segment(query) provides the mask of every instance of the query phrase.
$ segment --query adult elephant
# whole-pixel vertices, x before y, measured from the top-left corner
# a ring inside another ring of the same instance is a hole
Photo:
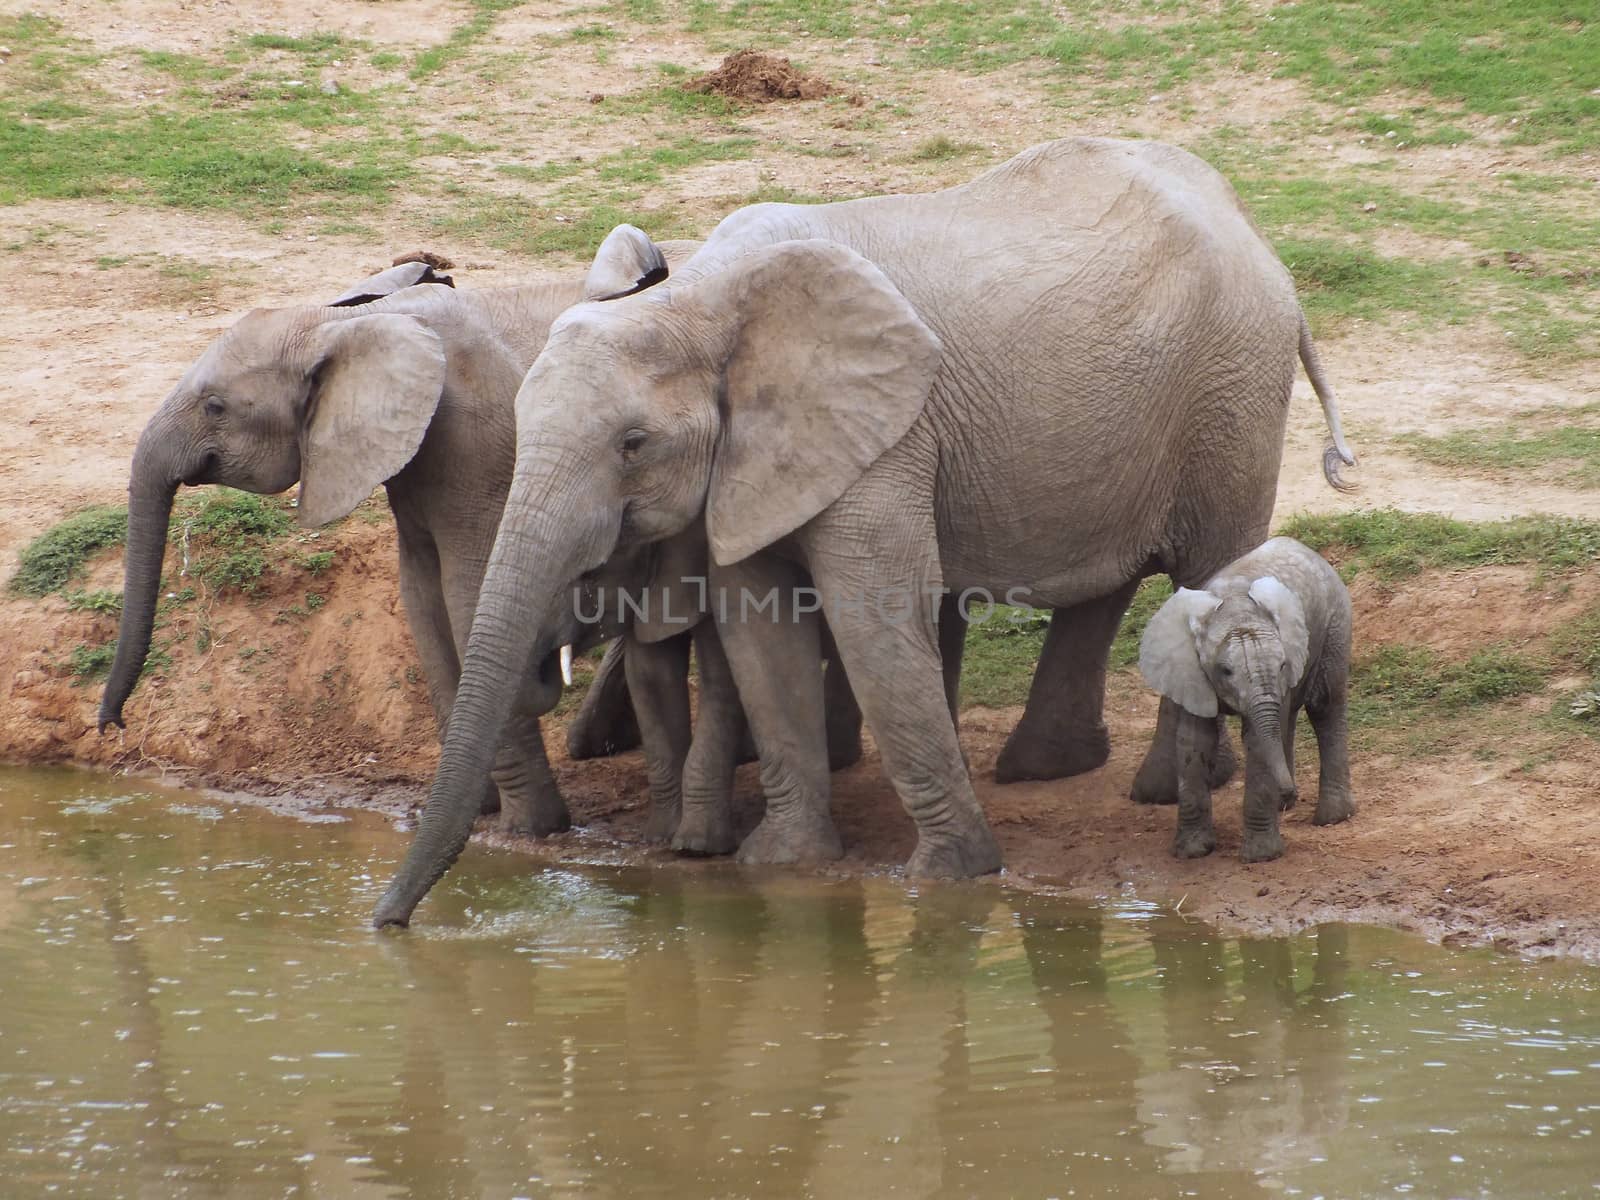
[[[668,273],[667,257],[642,232],[624,225],[607,237],[587,277],[502,288],[457,291],[423,263],[408,263],[361,282],[328,305],[252,311],[216,340],[183,377],[142,431],[132,464],[123,612],[117,650],[100,707],[99,728],[124,724],[123,710],[148,654],[172,501],[178,485],[220,484],[258,493],[278,493],[300,480],[299,522],[312,528],[344,516],[382,483],[397,522],[400,590],[441,734],[446,730],[481,580],[492,549],[515,458],[514,396],[557,315],[578,301],[610,299],[656,283]],[[559,699],[560,682],[553,656],[520,669],[515,719],[508,725],[493,770],[503,831],[541,835],[568,828],[569,817],[545,756],[537,718]],[[668,243],[665,254],[682,261],[697,244]],[[676,810],[662,817],[659,838],[669,837],[676,825]],[[669,694],[682,680],[655,679]],[[492,811],[496,790],[488,788],[482,806]],[[615,629],[591,625],[592,639]]]
[[[811,577],[888,774],[919,831],[909,873],[961,877],[997,869],[1001,855],[974,796],[940,683],[936,620],[940,592],[980,588],[1080,614],[1041,667],[1074,702],[1061,720],[1093,735],[1109,643],[1140,578],[1160,570],[1191,586],[1264,539],[1273,503],[1296,358],[1316,385],[1334,441],[1323,463],[1352,462],[1291,281],[1224,178],[1196,157],[1162,143],[1068,138],[1034,147],[965,185],[926,195],[881,197],[814,206],[761,204],[732,213],[668,284],[609,305],[580,305],[559,319],[517,396],[519,459],[467,653],[456,713],[417,836],[373,919],[401,926],[466,843],[479,789],[515,689],[514,663],[548,650],[571,584],[621,551],[704,525],[720,634],[761,756],[767,815],[739,850],[747,862],[828,860],[842,853],[828,810],[815,614],[753,621],[745,600]]]

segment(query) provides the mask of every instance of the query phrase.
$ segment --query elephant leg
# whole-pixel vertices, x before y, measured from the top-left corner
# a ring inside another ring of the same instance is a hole
[[[497,827],[502,833],[541,837],[571,828],[570,815],[550,767],[544,745],[539,715],[554,706],[548,695],[559,691],[559,678],[547,683],[538,678],[539,663],[528,663],[491,772],[491,777],[501,796],[501,809]]]
[[[1356,807],[1351,790],[1349,762],[1346,689],[1342,681],[1321,704],[1314,706],[1308,705],[1307,712],[1317,739],[1320,761],[1318,802],[1313,818],[1313,824],[1322,825],[1342,822],[1354,814]]]
[[[623,640],[617,638],[607,648],[576,715],[566,730],[568,756],[575,761],[614,755],[639,747],[642,739],[632,708],[623,661]]]
[[[646,644],[628,634],[624,658],[627,681],[642,738],[651,806],[644,833],[646,840],[656,843],[670,841],[679,824],[684,763],[691,740],[688,685],[690,637],[687,633]]]
[[[719,855],[732,853],[737,847],[732,812],[734,767],[742,739],[749,737],[749,729],[715,623],[707,619],[696,626],[692,634],[698,674],[698,706],[682,779],[682,814],[671,844],[674,850],[690,855]]]
[[[838,504],[803,533],[812,574],[868,726],[872,729],[886,771],[918,831],[918,843],[905,869],[913,876],[968,877],[995,871],[1001,866],[1001,853],[973,790],[944,691],[935,611],[926,587],[937,582],[938,567],[931,519],[911,504],[883,532],[880,553],[864,557],[859,551],[860,513]],[[904,596],[906,611],[884,612],[885,597]],[[835,556],[832,546],[851,548]]]
[[[793,564],[759,553],[729,567],[714,567],[711,574],[717,604],[718,633],[760,756],[760,773],[767,804],[765,817],[739,847],[738,858],[746,863],[788,863],[832,861],[844,853],[830,810],[826,734],[822,688],[820,622],[815,614],[783,611],[804,577]],[[774,618],[752,607],[770,597],[780,607]]]
[[[1179,762],[1176,739],[1180,719],[1187,715],[1170,700],[1163,698],[1158,708],[1157,725],[1149,747],[1133,782],[1130,797],[1136,803],[1162,805],[1179,803]],[[1215,791],[1226,785],[1237,771],[1237,757],[1225,718],[1218,717],[1213,720],[1214,747],[1208,759],[1208,786]]]
[[[1107,596],[1054,611],[1032,682],[1024,716],[1011,734],[996,763],[996,779],[1001,783],[1070,777],[1099,767],[1109,759],[1109,735],[1103,720],[1104,691],[1109,652],[1121,619],[1140,583],[1135,578]]]
[[[431,707],[435,716],[438,739],[443,743],[459,680],[460,668],[448,608],[440,580],[440,562],[432,538],[414,529],[398,515],[399,585],[404,612],[415,644]],[[500,793],[492,780],[487,780],[480,806],[481,815],[500,811]]]
[[[1247,746],[1241,860],[1247,863],[1276,859],[1283,853],[1284,843],[1279,826],[1280,796],[1273,784],[1272,773],[1250,744],[1249,716],[1245,716],[1245,742]]]
[[[1175,775],[1178,795],[1178,820],[1172,848],[1173,855],[1182,858],[1201,857],[1212,852],[1217,844],[1212,807],[1212,792],[1209,782],[1211,763],[1218,741],[1218,721],[1199,717],[1177,709],[1173,742],[1177,758]]]
[[[500,816],[496,827],[503,833],[539,837],[569,829],[572,821],[548,761],[538,717],[551,708],[559,694],[559,680],[541,681],[537,673],[541,664],[529,663],[524,671],[491,771],[489,786],[498,791]],[[458,662],[464,659],[481,581],[481,572],[458,569],[445,597],[455,641],[454,655]]]

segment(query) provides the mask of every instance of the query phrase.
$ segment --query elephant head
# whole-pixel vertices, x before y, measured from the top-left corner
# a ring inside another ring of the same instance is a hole
[[[316,527],[345,515],[410,461],[422,443],[447,381],[447,348],[429,324],[414,316],[385,311],[371,303],[415,284],[454,286],[423,263],[407,263],[373,276],[343,293],[332,305],[253,310],[215,341],[181,379],[139,436],[131,471],[123,612],[117,649],[100,707],[99,730],[124,725],[123,708],[148,655],[172,503],[178,485],[220,484],[256,493],[277,493],[300,481],[298,516],[301,526]],[[663,277],[666,260],[641,232],[623,226],[604,245],[583,291],[586,298],[607,299]]]
[[[516,665],[558,646],[571,587],[620,552],[681,535],[703,536],[716,564],[732,564],[792,533],[839,498],[919,417],[940,364],[941,344],[887,278],[866,259],[831,241],[777,242],[725,260],[698,254],[679,274],[687,277],[615,303],[578,305],[559,318],[517,396],[518,462],[480,600],[439,769],[411,852],[375,911],[375,925],[406,925],[416,905],[463,849],[514,689]],[[652,595],[673,583],[659,574]]]
[[[1294,795],[1295,783],[1284,753],[1283,739],[1291,694],[1304,678],[1308,664],[1308,633],[1303,607],[1293,592],[1271,575],[1250,581],[1247,592],[1218,593],[1180,588],[1151,619],[1141,642],[1139,666],[1148,684],[1194,717],[1215,718],[1221,710],[1245,716],[1247,751],[1268,769],[1273,787],[1285,798]]]

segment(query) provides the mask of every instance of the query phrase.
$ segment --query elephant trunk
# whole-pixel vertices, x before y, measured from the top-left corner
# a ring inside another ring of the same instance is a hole
[[[142,673],[150,645],[172,504],[178,484],[200,472],[205,466],[201,453],[191,448],[175,451],[166,421],[158,414],[142,434],[135,453],[130,481],[123,606],[116,652],[99,708],[98,729],[103,734],[109,725],[124,727],[123,706]]]
[[[482,587],[437,773],[409,853],[374,910],[373,927],[407,926],[415,907],[457,859],[469,839],[482,794],[526,666],[551,654],[572,610],[571,585],[580,575],[601,565],[613,548],[620,525],[620,503],[594,499],[595,477],[605,473],[574,457],[546,447],[531,466],[519,465]]]
[[[1285,756],[1283,737],[1283,702],[1276,696],[1269,693],[1249,707],[1246,735],[1249,752],[1267,769],[1271,787],[1280,801],[1287,800],[1295,795],[1296,783]]]

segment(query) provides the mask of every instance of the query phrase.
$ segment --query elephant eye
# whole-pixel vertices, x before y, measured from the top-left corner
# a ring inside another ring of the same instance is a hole
[[[1227,666],[1221,666],[1219,669],[1219,673],[1225,677],[1231,677],[1233,673],[1231,668]]]
[[[207,416],[214,418],[219,417],[224,413],[224,406],[221,400],[214,396],[208,396],[204,403],[204,410]]]
[[[621,443],[622,454],[626,457],[631,457],[639,451],[647,440],[647,432],[637,429],[632,429],[625,434]]]

